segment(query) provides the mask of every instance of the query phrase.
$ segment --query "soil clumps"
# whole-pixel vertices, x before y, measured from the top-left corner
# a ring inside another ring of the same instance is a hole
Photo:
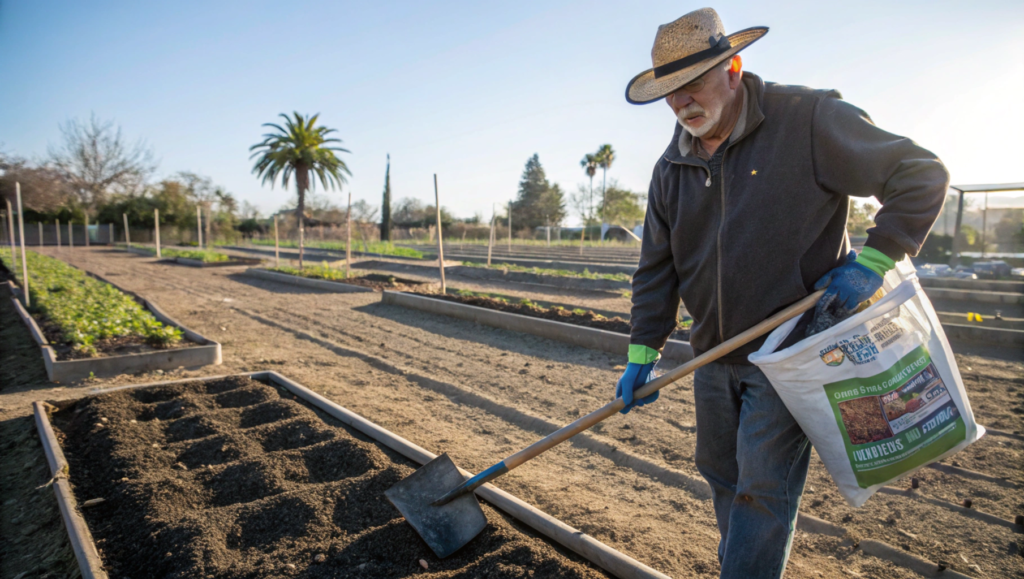
[[[489,524],[483,533],[454,555],[438,560],[382,493],[412,472],[415,467],[329,423],[286,391],[240,376],[227,379],[120,391],[61,404],[51,418],[70,466],[70,477],[78,502],[103,497],[101,505],[82,510],[108,570],[113,577],[231,578],[270,577],[544,577],[593,578],[606,576],[585,561],[559,551],[484,504]]]

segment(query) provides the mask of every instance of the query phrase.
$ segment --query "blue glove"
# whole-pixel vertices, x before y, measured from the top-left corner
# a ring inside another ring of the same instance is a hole
[[[616,388],[616,398],[622,397],[626,405],[619,413],[626,414],[634,407],[642,406],[656,401],[660,395],[660,391],[644,398],[634,399],[633,392],[655,378],[653,371],[656,361],[643,364],[629,362],[622,376],[618,381]]]
[[[860,303],[872,297],[882,285],[883,277],[873,269],[857,262],[857,255],[855,251],[850,251],[844,264],[828,272],[815,283],[813,290],[828,289],[816,305],[813,319],[807,329],[806,336],[812,336],[844,320],[855,312]]]

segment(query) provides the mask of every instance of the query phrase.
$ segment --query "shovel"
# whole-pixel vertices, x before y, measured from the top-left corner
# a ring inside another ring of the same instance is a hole
[[[486,525],[486,518],[472,490],[504,474],[577,434],[595,425],[623,409],[626,405],[621,397],[564,427],[470,478],[465,478],[447,454],[442,454],[384,493],[440,559],[455,552],[474,538]],[[747,330],[686,363],[647,383],[634,393],[634,399],[646,397],[730,352],[767,333],[788,320],[812,309],[825,291],[821,290],[813,293]]]

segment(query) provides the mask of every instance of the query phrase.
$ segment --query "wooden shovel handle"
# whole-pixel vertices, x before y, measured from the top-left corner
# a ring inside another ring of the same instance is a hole
[[[813,308],[825,291],[820,289],[781,311],[699,356],[650,382],[634,392],[634,399],[646,397],[676,381],[776,328],[788,320]],[[506,458],[503,462],[509,471],[513,469],[577,434],[593,426],[623,409],[625,404],[621,397],[613,401],[551,434],[526,448]]]

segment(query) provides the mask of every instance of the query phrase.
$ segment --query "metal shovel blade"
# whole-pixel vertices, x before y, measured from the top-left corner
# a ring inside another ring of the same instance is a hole
[[[474,494],[469,493],[441,506],[432,506],[433,502],[450,490],[460,485],[467,480],[446,453],[442,454],[387,490],[385,494],[439,558],[447,557],[465,545],[483,530],[487,523],[485,516]]]

